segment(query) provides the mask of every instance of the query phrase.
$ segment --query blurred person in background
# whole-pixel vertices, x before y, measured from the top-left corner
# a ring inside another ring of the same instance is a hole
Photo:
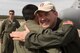
[[[17,22],[19,21],[15,19],[15,11],[11,9],[10,11],[9,9],[9,16],[8,14],[9,17],[3,21],[3,22],[0,28],[0,38],[2,43],[1,44],[1,53],[13,53],[14,48],[14,44],[12,38],[11,39],[10,34],[12,31],[16,31],[16,28],[17,30],[20,26],[19,22]]]

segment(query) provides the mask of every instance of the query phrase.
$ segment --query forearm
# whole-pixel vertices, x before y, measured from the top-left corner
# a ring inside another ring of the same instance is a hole
[[[56,46],[57,45],[57,46],[62,46],[63,44],[65,45],[68,43],[68,41],[70,41],[70,38],[73,38],[74,39],[74,36],[73,37],[70,37],[71,36],[69,32],[72,30],[72,26],[67,26],[67,28],[65,29],[65,26],[63,26],[63,27],[58,29],[57,31],[55,31],[54,32],[53,31],[49,29],[44,32],[42,32],[42,34],[38,34],[38,33],[32,32],[28,34],[28,36],[26,36],[26,42],[25,42],[25,45],[27,48],[34,48],[37,49],[37,48],[41,48],[41,47],[51,47],[51,46]],[[64,41],[66,41],[67,40],[67,42],[64,44]],[[75,31],[73,30],[72,32]],[[46,32],[46,31],[48,31]],[[66,34],[66,33],[68,33]],[[69,37],[70,37],[70,38]]]

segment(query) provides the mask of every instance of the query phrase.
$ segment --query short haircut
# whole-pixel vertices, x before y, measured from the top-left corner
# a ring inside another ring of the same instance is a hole
[[[22,10],[22,12],[23,16],[26,21],[29,20],[31,20],[35,18],[34,13],[38,8],[37,6],[32,4],[27,4],[29,5],[24,6]]]
[[[15,11],[13,10],[9,10],[9,12],[11,12],[15,13]]]

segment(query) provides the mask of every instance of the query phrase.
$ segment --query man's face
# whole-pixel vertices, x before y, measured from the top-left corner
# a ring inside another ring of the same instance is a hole
[[[57,18],[58,15],[56,11],[52,11],[46,12],[40,11],[42,12],[39,12],[36,14],[39,22],[40,26],[44,28],[52,27],[52,24],[54,26],[56,24]]]
[[[9,12],[9,15],[12,19],[14,17],[14,13],[13,12]]]

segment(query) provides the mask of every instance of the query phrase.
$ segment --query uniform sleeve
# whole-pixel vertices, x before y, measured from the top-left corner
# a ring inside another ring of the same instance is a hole
[[[4,21],[3,21],[0,27],[0,39],[2,37],[3,31],[4,31],[6,22]]]
[[[75,34],[76,36],[77,32],[75,28],[74,29],[72,25],[65,25],[61,26],[58,30],[54,31],[50,30],[52,29],[47,29],[42,32],[41,34],[33,32],[30,32],[26,37],[25,45],[27,49],[28,48],[31,49],[29,48],[33,49],[37,49],[42,48],[44,47],[44,48],[48,47],[52,47],[53,46],[54,47],[63,46],[69,43],[75,39]]]

